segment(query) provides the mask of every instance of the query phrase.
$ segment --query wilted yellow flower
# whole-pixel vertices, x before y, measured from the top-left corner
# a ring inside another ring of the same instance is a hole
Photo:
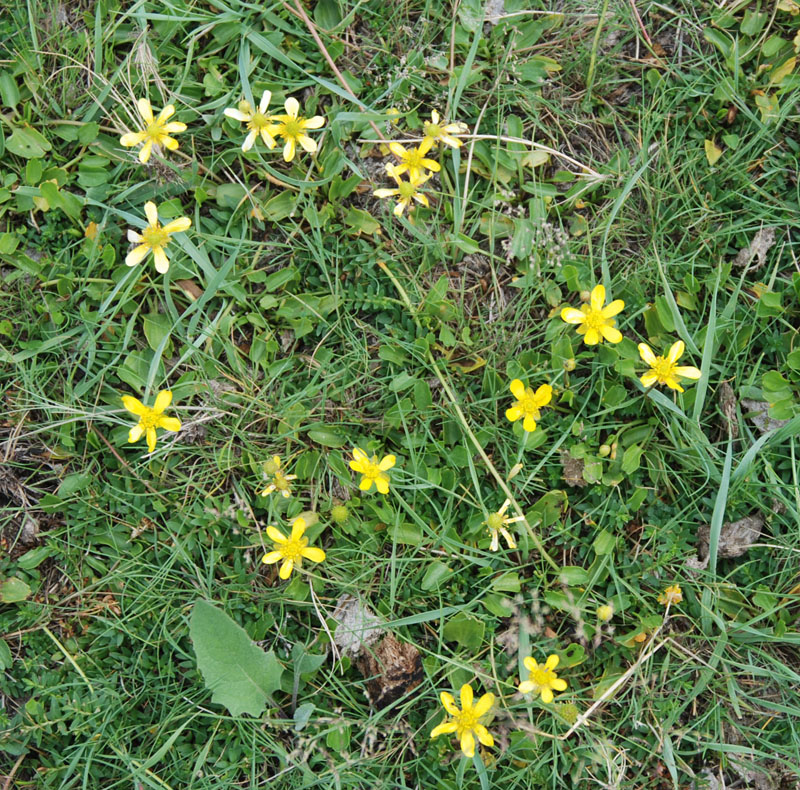
[[[285,499],[291,496],[291,481],[297,479],[297,475],[285,475],[281,470],[281,461],[280,456],[274,455],[265,465],[265,470],[271,477],[271,481],[261,493],[262,496],[266,496],[278,490]]]
[[[169,268],[169,260],[164,251],[164,247],[169,243],[171,234],[187,230],[191,225],[191,220],[187,217],[181,217],[171,221],[161,228],[159,224],[157,209],[155,203],[147,201],[144,208],[149,225],[140,232],[129,229],[127,235],[128,241],[139,245],[128,253],[125,260],[126,265],[133,266],[141,262],[151,250],[157,271],[164,274]]]
[[[535,392],[529,387],[525,387],[521,380],[515,378],[510,384],[510,389],[517,402],[505,412],[507,419],[513,422],[523,417],[523,429],[528,432],[533,432],[536,428],[536,421],[540,416],[540,409],[550,403],[552,396],[552,387],[547,384],[541,385]]]
[[[605,622],[610,621],[613,616],[614,612],[614,607],[610,604],[606,604],[598,607],[596,612],[598,620]]]
[[[96,239],[98,235],[98,229],[99,227],[97,223],[93,221],[90,221],[85,229],[84,236],[89,239],[92,240]]]
[[[169,407],[172,399],[172,393],[168,390],[158,392],[153,408],[148,407],[135,397],[127,395],[122,396],[122,401],[125,409],[139,417],[139,423],[129,430],[128,442],[135,443],[145,434],[149,453],[153,452],[156,445],[156,428],[162,428],[171,432],[176,432],[180,430],[182,424],[178,418],[164,416],[163,412]]]
[[[140,131],[123,134],[120,139],[121,146],[131,147],[144,143],[138,154],[140,162],[145,163],[149,160],[153,146],[163,146],[169,150],[176,150],[179,146],[178,141],[169,135],[186,131],[186,124],[179,122],[166,122],[175,112],[175,107],[171,104],[166,106],[156,118],[154,118],[151,104],[147,98],[142,98],[137,101],[138,111],[146,127]]]
[[[584,342],[588,345],[594,345],[600,343],[605,339],[612,343],[619,343],[622,339],[622,335],[615,326],[616,322],[613,317],[622,311],[625,305],[623,300],[614,300],[609,305],[604,307],[605,299],[605,288],[601,285],[597,285],[591,292],[589,305],[583,304],[579,310],[568,307],[561,310],[561,319],[567,323],[579,325],[577,329],[578,334],[584,335]]]
[[[540,665],[531,657],[526,657],[523,661],[524,666],[529,672],[529,679],[520,683],[518,687],[519,692],[525,694],[533,692],[535,696],[541,694],[542,703],[550,704],[553,700],[553,691],[564,691],[567,687],[566,681],[557,677],[555,670],[559,663],[559,657],[553,653],[547,658],[545,663]]]
[[[368,457],[366,453],[359,448],[354,448],[353,453],[354,460],[350,461],[350,468],[363,475],[359,485],[360,490],[369,490],[374,482],[379,493],[388,494],[390,477],[385,473],[395,465],[397,458],[393,455],[386,455],[380,462],[376,456]]]
[[[663,605],[676,605],[682,602],[683,598],[681,587],[677,584],[675,584],[667,587],[663,593],[658,596],[658,602]]]
[[[271,131],[272,135],[284,137],[285,142],[283,153],[283,159],[288,162],[294,158],[297,143],[307,152],[314,153],[317,149],[317,142],[306,134],[306,130],[319,129],[324,125],[325,121],[322,116],[317,116],[307,119],[299,116],[299,103],[295,98],[291,97],[285,100],[286,115],[277,115],[272,118],[276,125]]]
[[[506,541],[509,549],[516,549],[517,546],[511,534],[506,528],[509,525],[523,520],[523,516],[509,517],[505,515],[507,509],[511,501],[507,498],[500,509],[496,512],[490,514],[485,522],[484,522],[492,536],[492,540],[490,548],[491,551],[498,551],[499,547],[499,535],[502,535]]]
[[[440,124],[440,117],[437,111],[433,110],[431,114],[431,121],[424,121],[424,136],[435,142],[440,141],[452,147],[457,148],[462,146],[462,142],[452,135],[463,134],[469,131],[466,124],[458,122],[447,124]]]
[[[473,758],[475,750],[475,737],[482,744],[489,747],[494,745],[494,739],[485,726],[479,723],[479,719],[489,711],[494,703],[494,695],[490,693],[484,694],[477,703],[473,705],[473,690],[469,684],[463,684],[460,690],[461,711],[457,706],[454,697],[449,692],[442,692],[440,696],[441,702],[447,712],[452,718],[442,723],[433,729],[430,736],[432,739],[444,734],[456,733],[460,743],[461,750],[466,757]]]
[[[284,580],[290,576],[295,566],[300,567],[303,557],[317,563],[322,562],[325,558],[325,552],[318,548],[308,546],[308,539],[303,536],[306,526],[306,522],[301,516],[293,520],[291,535],[287,538],[275,526],[268,526],[266,532],[275,545],[275,550],[264,555],[262,562],[266,564],[273,564],[283,560],[282,564],[279,570],[279,577]]]
[[[432,176],[429,174],[418,179],[406,181],[402,179],[393,165],[388,165],[387,170],[388,174],[397,182],[397,188],[383,188],[373,191],[374,196],[382,198],[397,196],[398,200],[393,212],[396,216],[400,216],[413,200],[427,207],[430,205],[428,197],[424,193],[417,191],[419,187]]]
[[[242,146],[242,152],[248,152],[254,144],[259,134],[268,149],[272,149],[277,145],[274,136],[276,126],[274,118],[266,114],[271,98],[270,90],[265,90],[262,95],[258,109],[254,110],[251,104],[245,100],[239,103],[239,108],[228,108],[224,109],[224,115],[233,119],[247,124],[248,133]]]
[[[407,171],[412,182],[418,182],[425,174],[426,169],[435,172],[440,171],[441,167],[435,160],[425,157],[433,145],[433,139],[426,137],[419,146],[408,150],[398,142],[389,142],[389,149],[400,161],[399,165],[393,166],[394,171],[398,176]]]
[[[671,347],[666,357],[656,356],[650,347],[644,343],[640,343],[638,347],[642,360],[652,368],[639,379],[646,388],[657,384],[665,384],[671,389],[682,392],[684,391],[677,378],[681,377],[695,380],[701,378],[701,371],[692,366],[677,366],[677,361],[682,355],[685,349],[684,341],[677,341]]]

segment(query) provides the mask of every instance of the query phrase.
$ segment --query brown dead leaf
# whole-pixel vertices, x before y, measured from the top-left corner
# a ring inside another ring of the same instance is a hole
[[[748,246],[740,250],[733,262],[733,266],[744,267],[749,267],[753,272],[763,267],[767,261],[767,253],[775,243],[776,239],[774,227],[765,227],[757,232]]]
[[[583,458],[573,458],[568,450],[560,450],[560,458],[563,474],[563,478],[568,485],[581,488],[586,486],[587,483],[583,476],[584,466],[585,466]]]
[[[769,416],[768,412],[770,405],[768,402],[757,401],[749,399],[742,399],[741,404],[743,408],[747,413],[745,416],[755,425],[760,434],[768,433],[787,424],[789,420],[776,420]]]
[[[177,280],[176,283],[184,292],[191,301],[195,301],[201,297],[203,292],[199,285],[192,280],[184,279],[186,280]]]
[[[367,680],[367,695],[370,701],[376,708],[381,709],[399,699],[421,683],[423,676],[420,653],[411,643],[402,643],[390,632],[373,650],[364,651],[356,661],[356,665]]]
[[[723,558],[734,558],[744,555],[752,544],[756,542],[760,536],[764,523],[763,517],[756,513],[734,522],[727,522],[723,524],[720,534],[718,546],[718,557]],[[701,525],[697,532],[698,542],[697,546],[699,559],[703,560],[708,556],[710,529],[710,525]]]
[[[723,382],[719,389],[718,398],[719,403],[728,432],[733,439],[737,438],[739,434],[739,425],[736,407],[737,403],[733,389],[727,382]]]

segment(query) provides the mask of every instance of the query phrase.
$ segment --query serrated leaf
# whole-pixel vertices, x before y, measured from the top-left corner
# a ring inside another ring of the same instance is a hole
[[[272,651],[266,652],[252,642],[246,632],[224,612],[204,600],[197,600],[194,605],[190,621],[190,635],[196,653],[198,666],[206,686],[212,693],[212,702],[223,704],[234,717],[245,713],[258,717],[265,709],[272,693],[279,688],[283,668]]]

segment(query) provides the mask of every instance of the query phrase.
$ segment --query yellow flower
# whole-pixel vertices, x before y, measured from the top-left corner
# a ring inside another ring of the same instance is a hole
[[[497,512],[491,513],[485,522],[492,537],[490,551],[498,551],[499,547],[499,536],[501,533],[508,545],[509,549],[516,549],[517,546],[511,534],[506,528],[510,524],[524,520],[522,516],[510,517],[504,515],[510,503],[510,499],[506,499],[502,506]]]
[[[431,114],[431,121],[424,121],[424,136],[434,142],[440,141],[452,147],[457,148],[462,146],[462,142],[452,135],[463,134],[469,131],[467,125],[459,122],[447,124],[440,124],[440,117],[437,111],[433,110]]]
[[[360,490],[369,490],[374,482],[379,493],[388,494],[390,477],[385,473],[395,465],[397,458],[393,455],[385,455],[381,461],[374,454],[370,459],[365,452],[357,447],[352,452],[354,460],[350,461],[350,468],[363,475],[359,485]]]
[[[531,657],[526,657],[523,661],[524,666],[529,672],[529,679],[520,683],[518,687],[519,692],[523,694],[533,692],[535,696],[541,694],[542,703],[550,704],[553,700],[553,691],[564,691],[567,687],[566,681],[557,677],[555,670],[559,663],[559,657],[554,654],[549,656],[544,664],[540,665]]]
[[[178,232],[186,231],[191,225],[191,220],[187,217],[183,217],[173,220],[162,227],[159,224],[157,209],[155,203],[148,201],[144,207],[145,213],[149,224],[140,233],[131,229],[128,230],[127,237],[129,242],[139,244],[128,253],[125,260],[126,266],[133,266],[141,262],[152,249],[157,272],[164,273],[169,270],[169,260],[164,251],[164,247],[169,243],[171,234]]]
[[[469,684],[463,684],[460,690],[461,711],[457,706],[453,696],[447,692],[442,692],[440,696],[441,701],[446,711],[452,718],[442,723],[433,729],[430,737],[435,738],[442,734],[456,733],[459,740],[461,750],[466,757],[473,758],[475,750],[475,737],[482,744],[489,747],[494,746],[494,739],[485,726],[479,723],[479,719],[489,711],[494,703],[494,695],[490,693],[484,694],[477,703],[473,705],[473,690]]]
[[[671,347],[666,357],[656,356],[650,347],[644,343],[640,343],[638,347],[642,360],[652,368],[639,379],[646,388],[657,384],[665,384],[670,388],[680,392],[684,391],[679,382],[678,378],[699,379],[702,375],[700,370],[692,366],[679,366],[675,364],[682,355],[685,349],[684,341],[677,341]]]
[[[261,496],[266,496],[277,490],[285,499],[291,496],[291,481],[297,479],[297,475],[284,475],[280,469],[281,465],[281,458],[276,454],[272,459],[265,464],[265,471],[272,476],[272,480],[268,486],[261,492]]]
[[[169,407],[172,399],[172,393],[168,390],[158,392],[153,408],[144,406],[142,402],[133,396],[125,395],[121,397],[125,409],[139,417],[139,423],[129,430],[128,442],[135,443],[145,434],[149,453],[153,452],[156,445],[156,428],[162,428],[171,432],[176,432],[180,430],[182,424],[178,418],[164,416],[163,412]]]
[[[224,111],[224,115],[238,121],[246,123],[249,132],[242,146],[242,151],[245,152],[251,149],[259,135],[269,150],[276,146],[274,135],[276,128],[273,117],[266,114],[271,98],[270,90],[265,90],[261,98],[258,109],[254,110],[248,101],[241,101],[238,109],[228,107]]]
[[[602,622],[607,622],[611,620],[613,616],[614,612],[613,605],[609,604],[605,604],[598,607],[596,612],[598,620]]]
[[[402,179],[393,165],[388,165],[387,170],[388,174],[397,182],[397,188],[382,188],[374,191],[374,196],[381,198],[398,196],[398,201],[393,211],[396,216],[400,216],[413,200],[427,207],[430,203],[428,198],[425,194],[418,191],[418,187],[430,178],[430,174],[415,180],[406,181]]]
[[[310,129],[320,129],[325,123],[323,116],[315,116],[308,119],[298,116],[299,104],[295,98],[291,97],[285,100],[286,115],[275,115],[272,120],[277,123],[271,133],[283,137],[285,141],[283,152],[283,159],[288,162],[293,160],[298,142],[306,152],[313,153],[317,150],[317,142],[304,132]]]
[[[440,171],[441,167],[436,161],[425,156],[433,145],[433,139],[426,137],[419,146],[408,150],[398,142],[389,142],[389,150],[400,159],[400,164],[392,168],[398,176],[407,171],[412,182],[418,182],[423,176],[426,169],[435,172]]]
[[[663,593],[659,595],[658,602],[663,605],[676,605],[682,602],[683,598],[681,587],[677,584],[675,584],[667,587]]]
[[[550,403],[552,396],[552,387],[547,384],[541,385],[535,392],[529,387],[525,387],[520,379],[514,379],[509,386],[511,391],[517,402],[505,412],[506,418],[513,422],[523,417],[523,429],[528,432],[533,432],[536,428],[536,421],[540,416],[540,409]]]
[[[588,345],[594,345],[600,343],[605,339],[612,343],[619,343],[622,339],[622,335],[615,327],[616,322],[613,317],[622,311],[625,305],[622,300],[614,300],[609,305],[604,307],[605,299],[605,288],[601,285],[597,285],[591,292],[589,305],[582,305],[580,310],[568,307],[561,310],[561,320],[571,324],[578,324],[577,333],[584,336],[584,342]]]
[[[325,552],[318,548],[308,546],[308,538],[302,537],[306,527],[306,522],[301,516],[293,520],[291,535],[287,538],[274,526],[267,526],[267,533],[269,537],[275,544],[275,550],[264,555],[262,562],[266,564],[273,564],[283,560],[282,564],[279,570],[279,577],[284,580],[288,578],[295,566],[300,567],[303,558],[308,559],[316,563],[322,562],[325,558]]]
[[[120,143],[126,147],[132,147],[144,143],[138,154],[140,162],[145,163],[149,160],[153,146],[163,146],[169,150],[176,150],[179,146],[178,141],[169,135],[186,131],[186,124],[179,122],[166,122],[175,112],[175,107],[171,104],[166,106],[156,118],[154,118],[151,104],[147,98],[141,98],[137,102],[138,111],[146,126],[142,131],[127,133],[121,136]]]

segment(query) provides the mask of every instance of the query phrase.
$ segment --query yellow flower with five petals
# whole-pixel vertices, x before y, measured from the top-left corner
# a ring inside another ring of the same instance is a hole
[[[393,210],[394,216],[400,216],[406,208],[410,206],[412,200],[427,207],[430,205],[428,197],[417,189],[430,178],[430,174],[415,180],[405,180],[399,175],[395,166],[390,164],[387,168],[387,172],[397,182],[397,188],[382,188],[374,191],[373,195],[379,198],[398,196],[398,202]]]
[[[525,387],[521,380],[515,378],[510,384],[510,389],[517,402],[505,412],[506,418],[512,422],[523,418],[523,429],[527,432],[533,432],[536,428],[536,422],[540,417],[540,409],[549,404],[552,397],[552,387],[547,384],[541,385],[535,392],[529,387]]]
[[[268,526],[266,532],[275,545],[275,550],[269,552],[262,557],[263,564],[273,564],[282,561],[278,576],[283,580],[288,579],[294,568],[299,567],[304,558],[316,563],[322,562],[325,558],[325,552],[318,548],[308,546],[308,538],[304,537],[306,522],[301,516],[293,520],[291,534],[287,537],[274,526]]]
[[[680,392],[684,391],[679,381],[679,377],[697,380],[702,377],[701,371],[694,366],[678,366],[677,362],[685,350],[685,344],[679,340],[672,345],[666,356],[656,356],[650,347],[644,343],[639,343],[638,348],[642,359],[651,369],[641,376],[640,380],[645,387],[650,387],[656,384],[665,384],[670,388]]]
[[[296,146],[298,143],[306,152],[313,153],[317,152],[317,142],[305,133],[309,130],[320,129],[325,123],[325,119],[321,116],[306,118],[299,115],[300,104],[295,98],[291,97],[286,100],[284,106],[287,114],[272,116],[275,125],[271,133],[276,136],[281,136],[285,142],[283,153],[284,161],[291,162],[295,156]]]
[[[163,274],[169,270],[169,260],[164,251],[164,247],[169,243],[171,234],[178,232],[186,231],[191,225],[191,220],[187,217],[181,217],[171,221],[164,226],[160,226],[155,202],[147,201],[144,208],[149,225],[140,232],[129,229],[127,235],[128,241],[138,245],[127,254],[125,261],[127,266],[133,266],[139,263],[152,251],[157,271]]]
[[[582,305],[579,310],[569,307],[563,308],[561,312],[562,320],[570,324],[578,324],[577,333],[584,336],[584,342],[588,345],[594,345],[606,340],[612,343],[619,343],[622,339],[622,334],[615,326],[616,322],[613,317],[624,309],[625,303],[621,300],[614,300],[609,305],[604,306],[606,296],[605,289],[602,285],[597,285],[591,292],[589,305]]]
[[[291,481],[297,479],[297,475],[285,475],[281,470],[281,461],[280,456],[275,455],[263,465],[267,474],[271,475],[271,481],[264,490],[260,491],[262,496],[266,496],[278,490],[285,499],[291,496]]]
[[[129,430],[128,443],[136,443],[145,434],[149,453],[153,452],[156,445],[156,429],[161,428],[171,432],[176,432],[180,430],[182,424],[178,418],[164,416],[163,412],[168,408],[172,400],[172,392],[168,390],[158,392],[153,407],[147,407],[137,398],[127,395],[122,396],[123,405],[126,410],[139,417],[139,423]]]
[[[349,462],[350,468],[363,475],[359,485],[360,490],[369,490],[374,482],[379,493],[388,494],[390,477],[385,473],[395,465],[397,458],[393,455],[386,455],[380,461],[375,454],[370,459],[364,451],[359,448],[353,448],[353,460]]]
[[[433,145],[433,139],[427,136],[418,147],[407,149],[401,144],[397,142],[390,142],[388,148],[400,160],[400,164],[387,166],[387,172],[391,166],[397,175],[407,172],[412,182],[418,182],[425,174],[426,169],[435,172],[440,171],[441,167],[435,160],[425,157]]]
[[[543,703],[550,704],[553,700],[553,691],[564,691],[567,687],[567,682],[557,677],[555,670],[559,663],[559,657],[553,654],[546,659],[545,663],[540,665],[531,657],[524,658],[523,663],[529,674],[528,680],[522,681],[518,687],[519,692],[525,694],[533,692],[535,696],[540,694]]]
[[[168,122],[169,118],[175,113],[175,107],[171,104],[164,107],[158,117],[154,117],[150,101],[146,98],[140,98],[137,102],[138,111],[145,125],[143,130],[123,134],[120,139],[121,146],[132,147],[144,143],[137,156],[142,164],[149,160],[153,146],[162,146],[169,150],[176,150],[179,146],[178,141],[169,135],[186,131],[186,124],[176,121]]]
[[[247,124],[248,133],[242,146],[242,151],[247,153],[252,147],[259,135],[269,150],[275,148],[276,144],[274,137],[276,126],[274,118],[267,113],[272,94],[268,89],[263,92],[257,111],[247,100],[241,101],[238,108],[228,108],[224,109],[224,115],[233,119]]]
[[[431,114],[431,120],[423,122],[424,136],[435,142],[441,142],[454,148],[461,147],[463,143],[453,135],[464,134],[470,130],[466,124],[458,122],[446,124],[440,124],[440,114],[434,109]]]
[[[516,549],[517,545],[513,537],[506,527],[509,525],[523,520],[523,516],[510,517],[505,514],[510,503],[510,499],[506,499],[500,509],[496,512],[490,514],[485,522],[492,538],[490,550],[494,552],[499,550],[499,536],[502,535],[506,541],[509,549]]]
[[[479,719],[489,712],[494,703],[494,695],[490,693],[485,694],[473,705],[473,690],[469,684],[463,684],[460,690],[461,710],[457,707],[454,697],[449,692],[441,692],[440,699],[442,704],[446,711],[452,718],[440,724],[432,730],[430,737],[435,738],[443,734],[455,733],[459,740],[462,753],[469,758],[474,757],[476,737],[481,744],[490,747],[494,745],[494,739],[485,726],[479,723]]]

